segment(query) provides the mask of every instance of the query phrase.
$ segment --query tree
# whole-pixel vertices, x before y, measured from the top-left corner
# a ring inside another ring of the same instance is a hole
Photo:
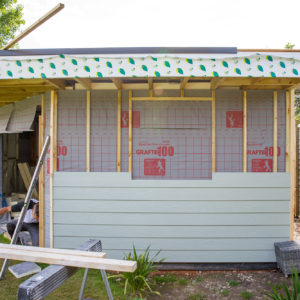
[[[285,46],[285,49],[290,49],[290,50],[294,48],[295,46],[295,44],[292,44],[288,42]]]
[[[23,6],[19,4],[17,4],[17,0],[0,0],[0,47],[4,46],[9,40],[13,39],[16,32],[22,24],[26,23],[25,22],[22,18],[23,18],[23,12],[22,14]]]

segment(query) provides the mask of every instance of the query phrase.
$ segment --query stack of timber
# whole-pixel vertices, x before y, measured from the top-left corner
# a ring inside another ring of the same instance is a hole
[[[134,272],[136,268],[137,264],[135,261],[119,260],[105,258],[107,253],[99,252],[94,252],[75,250],[71,250],[48,248],[24,246],[3,244],[0,244],[0,258],[34,262],[69,266],[83,268],[124,272]]]
[[[18,166],[22,179],[27,190],[28,190],[30,184],[32,179],[32,174],[31,176],[30,169],[28,163],[19,163]],[[33,198],[39,199],[38,198],[38,194],[35,188],[34,190],[33,194]]]

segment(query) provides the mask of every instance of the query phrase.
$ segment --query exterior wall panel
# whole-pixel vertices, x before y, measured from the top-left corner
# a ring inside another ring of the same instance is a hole
[[[54,173],[54,247],[73,248],[90,237],[102,239],[104,251],[112,258],[121,258],[135,245],[138,250],[143,250],[150,244],[153,251],[162,249],[161,257],[167,257],[167,262],[271,262],[275,261],[273,246],[274,242],[287,240],[289,236],[289,173],[214,173],[212,180],[193,181],[175,180],[132,180],[129,173],[61,173]]]

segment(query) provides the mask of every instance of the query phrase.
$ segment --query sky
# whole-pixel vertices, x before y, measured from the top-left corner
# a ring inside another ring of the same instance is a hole
[[[19,42],[20,49],[37,48],[81,48],[104,47],[145,47],[149,46],[158,47],[237,47],[242,49],[267,48],[265,49],[282,48],[289,42],[295,44],[295,48],[300,48],[300,0],[205,0],[150,0],[61,0],[65,8]],[[18,0],[24,7],[23,11],[26,24],[21,28],[24,30],[58,4],[60,0]]]

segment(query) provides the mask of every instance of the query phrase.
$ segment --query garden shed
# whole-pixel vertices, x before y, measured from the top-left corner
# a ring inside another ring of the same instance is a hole
[[[140,251],[151,245],[152,251],[161,250],[161,257],[167,257],[166,262],[179,263],[271,263],[275,261],[274,243],[292,239],[296,201],[296,133],[294,111],[294,90],[300,83],[300,52],[296,50],[240,50],[233,48],[121,48],[0,50],[0,125],[3,136],[35,129],[40,150],[46,135],[51,135],[51,145],[39,183],[39,198],[41,205],[40,244],[51,247],[73,248],[89,238],[100,238],[109,257],[120,258],[134,246]],[[31,127],[35,119],[37,126]]]

